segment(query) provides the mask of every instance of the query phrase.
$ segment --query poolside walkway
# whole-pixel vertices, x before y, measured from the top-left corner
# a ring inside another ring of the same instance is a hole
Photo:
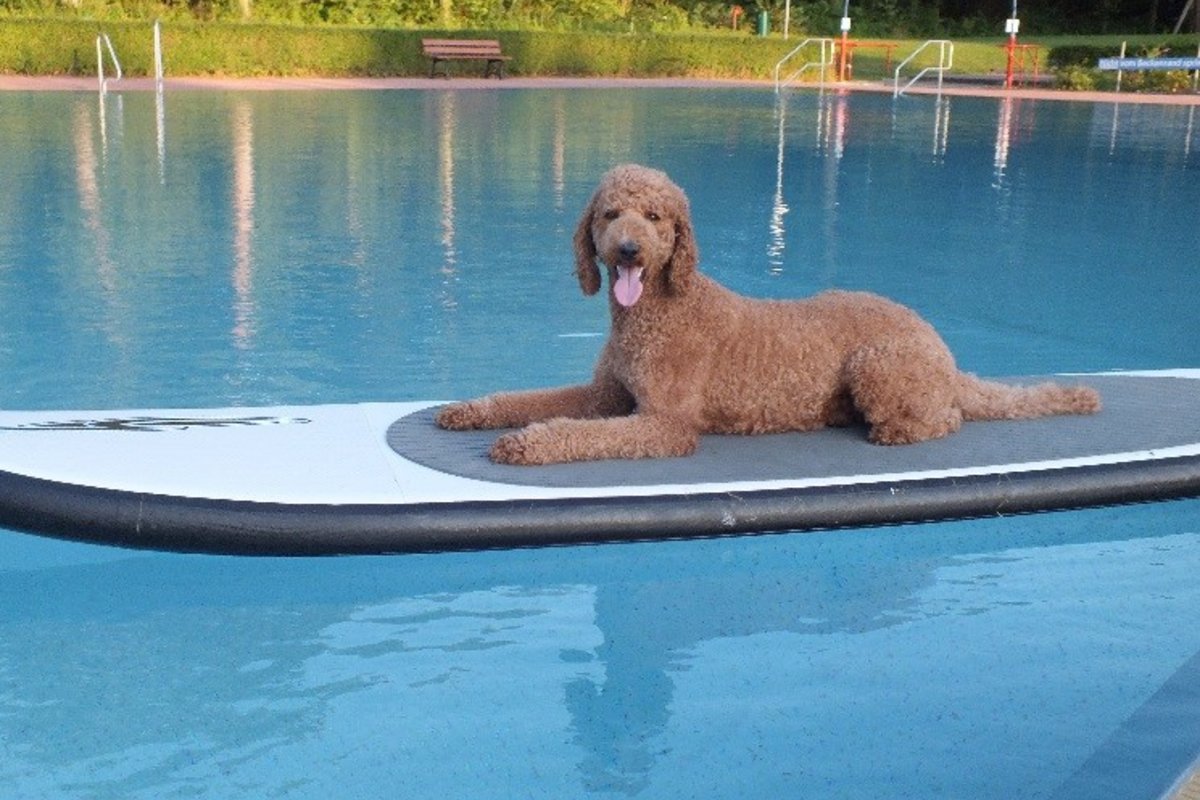
[[[657,88],[770,87],[770,81],[684,78],[508,78],[501,81],[477,78],[432,79],[426,78],[351,78],[283,77],[233,78],[196,76],[167,78],[163,84],[169,91],[210,90],[280,91],[285,90],[414,90],[447,89],[463,90],[549,88],[568,89],[604,88]],[[1004,89],[996,86],[955,83],[943,86],[939,93],[945,96],[963,96],[1084,102],[1177,105],[1200,105],[1200,94],[1143,94],[1027,88]],[[97,91],[97,80],[92,77],[0,75],[0,91]],[[826,85],[829,91],[847,90],[892,93],[891,82],[849,82]],[[109,91],[150,91],[155,88],[152,78],[127,78],[109,83]],[[912,95],[937,95],[940,91],[934,86],[914,86],[906,92]],[[797,91],[812,91],[817,88],[805,85]]]
[[[705,87],[760,87],[768,85],[762,81],[672,78],[622,79],[592,78],[536,78],[512,77],[501,80],[466,77],[447,80],[442,78],[350,78],[302,77],[270,77],[236,78],[198,76],[166,78],[163,85],[170,90],[245,90],[249,91],[314,90],[410,90],[445,89],[609,88],[632,87],[696,88]],[[0,75],[0,90],[75,91],[97,91],[96,77],[85,77]],[[141,91],[154,89],[153,78],[138,77],[109,82],[109,91]]]

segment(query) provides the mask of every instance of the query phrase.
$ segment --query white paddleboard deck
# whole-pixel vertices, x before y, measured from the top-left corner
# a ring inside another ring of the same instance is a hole
[[[1100,389],[1105,410],[1093,416],[966,424],[959,433],[942,440],[901,447],[870,446],[861,427],[752,437],[705,436],[697,453],[689,458],[516,467],[492,464],[485,454],[498,431],[447,432],[432,425],[436,403],[381,403],[222,409],[0,412],[0,526],[72,539],[180,551],[273,554],[389,553],[636,540],[894,524],[1200,496],[1200,369],[1076,376],[1071,379]]]

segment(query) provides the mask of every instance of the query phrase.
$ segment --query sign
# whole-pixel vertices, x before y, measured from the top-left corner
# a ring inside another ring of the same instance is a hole
[[[1139,57],[1117,58],[1099,58],[1098,69],[1110,71],[1118,70],[1123,71],[1190,70],[1200,70],[1200,57],[1161,57],[1157,58]]]

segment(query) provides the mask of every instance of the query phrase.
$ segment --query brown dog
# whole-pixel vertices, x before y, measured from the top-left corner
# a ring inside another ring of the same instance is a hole
[[[490,456],[503,464],[540,464],[594,459],[681,456],[694,452],[700,434],[800,431],[865,422],[874,444],[906,444],[945,436],[959,429],[963,421],[1093,413],[1101,406],[1094,389],[1048,384],[1022,388],[982,380],[958,370],[950,351],[932,327],[909,309],[872,294],[835,291],[798,301],[755,300],[737,295],[696,271],[698,257],[686,196],[663,172],[628,164],[607,172],[582,216],[575,235],[576,271],[584,294],[595,294],[602,284],[597,258],[607,267],[612,328],[589,383],[564,388],[496,394],[443,408],[436,423],[446,429],[522,428],[497,439]]]

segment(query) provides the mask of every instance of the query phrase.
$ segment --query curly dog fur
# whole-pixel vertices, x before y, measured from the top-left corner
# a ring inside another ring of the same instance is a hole
[[[589,383],[562,388],[497,394],[445,407],[436,416],[437,425],[449,429],[521,428],[496,439],[490,457],[500,463],[537,464],[597,459],[683,456],[694,452],[701,434],[801,431],[866,422],[871,442],[888,445],[914,443],[955,433],[964,421],[1094,413],[1101,405],[1094,389],[1049,384],[1022,388],[986,381],[958,370],[951,352],[933,328],[909,309],[870,293],[831,291],[798,302],[759,300],[737,295],[697,271],[698,255],[686,195],[663,172],[624,164],[606,173],[580,219],[574,238],[577,276],[584,294],[593,295],[601,289],[600,261],[607,270],[612,328]]]

